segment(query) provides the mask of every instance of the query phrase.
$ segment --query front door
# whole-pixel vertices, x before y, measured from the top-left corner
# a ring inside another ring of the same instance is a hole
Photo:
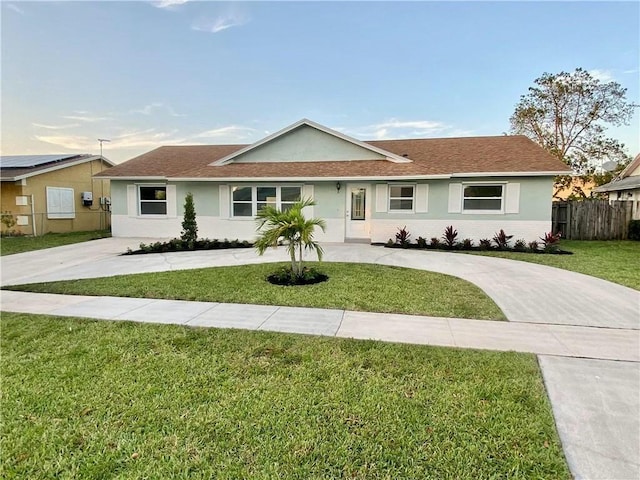
[[[346,191],[346,239],[370,239],[370,192],[371,188],[369,184],[347,184]]]

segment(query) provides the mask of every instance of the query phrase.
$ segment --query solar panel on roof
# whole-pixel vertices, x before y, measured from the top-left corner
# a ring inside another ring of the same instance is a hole
[[[81,156],[77,154],[57,154],[53,155],[9,155],[0,157],[0,168],[25,168],[39,166],[48,163],[55,162]]]

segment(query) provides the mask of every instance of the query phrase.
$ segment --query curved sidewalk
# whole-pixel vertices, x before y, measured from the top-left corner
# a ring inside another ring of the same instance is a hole
[[[633,330],[557,325],[529,324],[479,320],[362,312],[328,309],[165,300],[100,296],[96,297],[1,291],[2,310],[6,311],[127,321],[172,324],[200,327],[235,328],[342,337],[428,345],[524,352],[557,356],[616,360],[640,362],[640,336]]]

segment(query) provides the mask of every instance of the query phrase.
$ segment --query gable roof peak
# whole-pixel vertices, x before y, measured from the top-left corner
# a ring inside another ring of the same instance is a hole
[[[222,166],[233,162],[236,158],[273,140],[289,133],[304,125],[315,129],[365,149],[383,156],[389,161],[395,163],[409,163],[413,162],[409,158],[401,156],[378,147],[369,143],[361,141],[335,130],[315,122],[306,118],[302,118],[296,122],[260,140],[226,156],[208,165],[211,166]]]

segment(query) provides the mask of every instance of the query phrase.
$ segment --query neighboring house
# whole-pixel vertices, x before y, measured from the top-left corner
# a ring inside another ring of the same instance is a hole
[[[524,136],[391,140],[363,142],[304,119],[251,145],[169,146],[161,147],[101,173],[97,177],[110,179],[113,202],[112,231],[113,236],[172,237],[180,234],[184,197],[189,192],[193,193],[200,236],[209,238],[252,239],[256,237],[255,213],[267,203],[283,209],[302,197],[312,197],[316,203],[306,214],[326,219],[326,233],[319,232],[318,240],[329,242],[385,242],[406,225],[413,238],[441,236],[446,226],[452,225],[459,231],[459,238],[490,238],[501,229],[518,238],[533,240],[551,230],[551,202],[554,175],[570,173],[567,167]]]
[[[593,192],[608,194],[609,201],[633,201],[633,206],[632,219],[640,219],[640,154],[638,154],[630,164],[611,182],[596,188]]]
[[[13,230],[19,233],[40,235],[51,232],[62,232],[104,229],[109,227],[109,198],[110,194],[109,181],[105,179],[96,179],[92,176],[114,165],[114,163],[100,156],[85,154],[60,154],[58,155],[13,155],[0,157],[1,195],[0,209],[3,215],[3,230]],[[12,217],[15,224],[7,229],[7,219]]]
[[[565,187],[556,185],[553,196],[553,201],[565,201],[571,199],[576,199],[589,198],[592,196],[592,192],[596,186],[595,182],[589,179],[585,180],[584,177],[578,176],[572,176],[570,184]]]

